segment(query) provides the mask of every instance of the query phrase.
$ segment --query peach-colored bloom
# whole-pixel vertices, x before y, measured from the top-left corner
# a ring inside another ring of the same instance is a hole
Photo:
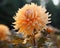
[[[9,28],[7,26],[0,24],[0,41],[7,40],[9,33],[10,35]]]
[[[15,26],[15,29],[19,29],[19,32],[22,32],[27,35],[32,35],[34,30],[34,28],[37,32],[40,31],[46,27],[46,23],[47,24],[50,22],[47,20],[51,20],[47,17],[52,16],[48,14],[50,13],[46,13],[46,9],[45,8],[41,6],[37,6],[36,4],[32,3],[31,4],[27,4],[22,8],[18,10],[18,12],[14,18],[15,20],[14,24],[15,24],[14,28]]]

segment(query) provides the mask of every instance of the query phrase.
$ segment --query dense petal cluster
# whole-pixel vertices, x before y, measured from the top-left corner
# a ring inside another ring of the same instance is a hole
[[[10,35],[9,28],[7,26],[0,24],[0,41],[7,40],[8,39],[8,35]]]
[[[17,12],[15,18],[14,16],[15,22],[14,21],[15,27],[14,25],[15,29],[19,29],[18,33],[19,32],[22,32],[27,35],[32,35],[35,29],[36,32],[40,31],[46,27],[46,24],[50,23],[49,19],[50,21],[49,16],[52,16],[48,14],[50,13],[48,11],[46,14],[46,10],[45,7],[39,6],[33,3],[29,4],[27,4],[22,8],[18,10],[18,14]]]

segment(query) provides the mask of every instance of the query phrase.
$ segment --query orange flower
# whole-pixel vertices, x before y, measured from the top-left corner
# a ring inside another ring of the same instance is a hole
[[[10,35],[10,33],[8,27],[4,25],[0,24],[0,41],[7,40],[8,39],[8,35]]]
[[[15,26],[15,29],[19,29],[19,32],[22,32],[27,35],[32,35],[34,31],[34,28],[37,32],[40,31],[46,27],[46,24],[51,23],[47,20],[51,20],[47,18],[52,15],[49,15],[49,13],[46,13],[46,9],[45,8],[41,6],[37,6],[36,4],[32,3],[31,4],[27,4],[22,8],[18,10],[18,12],[14,18],[15,20],[14,24],[15,24],[14,28]]]

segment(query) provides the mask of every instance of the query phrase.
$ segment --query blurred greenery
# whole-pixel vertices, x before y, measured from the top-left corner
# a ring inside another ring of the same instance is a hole
[[[56,6],[53,4],[52,0],[49,0],[49,1],[46,5],[47,10],[51,13],[49,14],[52,14],[51,19],[52,17],[52,21],[51,25],[55,27],[60,29],[60,4]]]

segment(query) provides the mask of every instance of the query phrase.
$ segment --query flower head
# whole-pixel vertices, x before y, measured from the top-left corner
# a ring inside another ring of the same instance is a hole
[[[0,24],[0,41],[7,40],[8,39],[8,35],[10,35],[9,28],[7,26]]]
[[[22,32],[27,35],[32,35],[34,31],[34,30],[38,32],[39,31],[40,31],[46,27],[46,23],[47,24],[50,22],[48,20],[50,19],[48,17],[50,16],[49,13],[46,13],[46,9],[45,8],[41,6],[37,6],[36,4],[32,3],[31,4],[27,4],[22,8],[18,10],[18,12],[14,18],[15,20],[14,24],[15,24],[14,28],[15,26],[15,29],[19,29],[19,32]]]

